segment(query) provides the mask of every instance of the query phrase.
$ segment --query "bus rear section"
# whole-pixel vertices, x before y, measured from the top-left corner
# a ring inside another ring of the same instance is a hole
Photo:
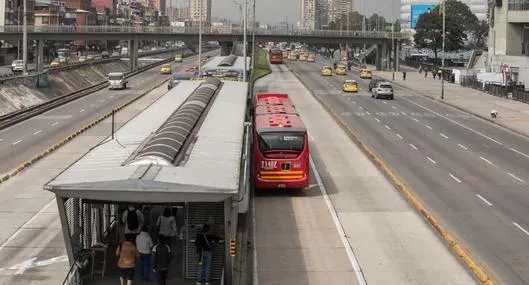
[[[260,106],[269,106],[284,105],[288,105],[294,107],[294,105],[287,94],[281,93],[261,93],[255,95],[255,107]]]
[[[271,49],[269,53],[269,62],[273,64],[282,64],[283,62],[283,53],[281,49]]]
[[[254,168],[254,186],[258,189],[275,189],[279,188],[300,189],[308,188],[310,167],[309,162],[309,149],[307,132],[298,114],[256,114],[254,120],[254,135],[253,146]]]

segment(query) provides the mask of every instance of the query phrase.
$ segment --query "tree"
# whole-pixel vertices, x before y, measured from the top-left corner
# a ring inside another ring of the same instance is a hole
[[[386,21],[384,17],[379,15],[375,13],[371,17],[370,16],[368,21],[369,23],[369,31],[384,31],[385,29],[385,27]]]
[[[394,32],[400,32],[401,30],[400,20],[398,18],[394,23]]]
[[[482,20],[478,22],[478,23],[474,28],[472,32],[472,38],[471,47],[475,49],[481,49],[485,47],[486,45],[486,39],[488,38],[489,28],[489,24],[486,20]]]

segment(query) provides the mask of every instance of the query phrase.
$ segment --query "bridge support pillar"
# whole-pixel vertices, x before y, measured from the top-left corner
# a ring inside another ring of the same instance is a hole
[[[40,37],[38,41],[37,39],[37,44],[36,63],[36,71],[39,73],[43,71],[44,69],[44,50],[45,40],[42,38],[44,37]]]
[[[395,71],[399,71],[400,66],[399,65],[400,46],[400,42],[398,41],[395,42],[394,59],[394,69]]]
[[[376,50],[376,57],[375,62],[376,70],[382,70],[382,60],[383,54],[382,45],[378,45],[377,43]]]
[[[131,71],[133,71],[137,69],[138,67],[138,48],[139,42],[137,37],[133,38],[135,39],[129,41],[129,56]]]
[[[220,42],[221,49],[220,54],[222,56],[226,56],[230,55],[230,44],[232,44],[232,43],[225,41],[221,41],[223,42]]]

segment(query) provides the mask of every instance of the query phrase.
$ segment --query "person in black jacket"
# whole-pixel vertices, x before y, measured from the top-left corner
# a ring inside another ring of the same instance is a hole
[[[198,233],[195,240],[195,244],[198,255],[197,276],[197,285],[209,285],[210,278],[210,274],[212,262],[212,252],[214,244],[219,242],[220,238],[217,236],[209,234],[210,225],[204,224],[201,233]]]
[[[153,270],[156,274],[158,283],[158,285],[166,285],[167,278],[169,269],[169,265],[171,261],[171,251],[170,247],[167,243],[167,239],[163,238],[160,235],[158,239],[158,244],[155,245],[152,250],[153,257],[152,260],[153,266]]]

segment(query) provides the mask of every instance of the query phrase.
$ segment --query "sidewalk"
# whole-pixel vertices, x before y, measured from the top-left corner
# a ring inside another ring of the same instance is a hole
[[[515,100],[497,97],[471,88],[466,88],[456,84],[445,82],[444,100],[440,100],[441,90],[441,80],[433,79],[431,73],[424,79],[424,74],[420,74],[416,71],[411,72],[407,72],[406,82],[402,78],[402,72],[395,73],[395,80],[392,80],[392,71],[373,71],[374,75],[393,82],[397,85],[416,92],[420,95],[425,96],[454,107],[463,111],[471,113],[486,120],[496,123],[513,131],[524,135],[529,136],[529,105]],[[490,114],[492,110],[498,111],[498,118],[492,119]]]

